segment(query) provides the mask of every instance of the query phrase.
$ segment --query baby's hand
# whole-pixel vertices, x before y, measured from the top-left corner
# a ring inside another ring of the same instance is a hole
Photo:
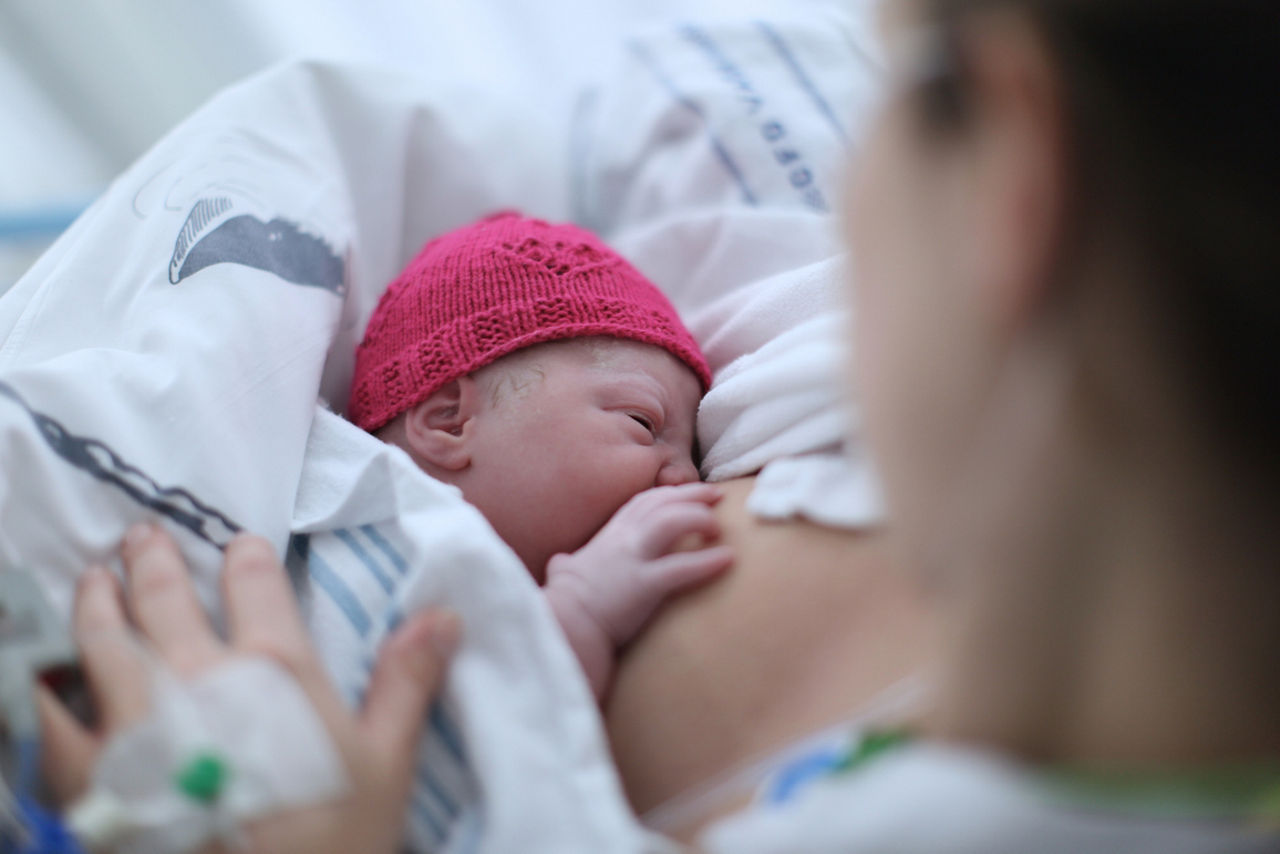
[[[612,669],[614,650],[631,639],[668,595],[706,581],[728,569],[734,556],[728,546],[706,546],[720,536],[720,526],[711,508],[722,496],[714,485],[695,483],[652,489],[638,495],[622,507],[590,542],[573,554],[558,554],[548,562],[545,594],[588,675],[598,698],[602,696]],[[702,543],[691,550],[681,550],[687,540],[696,538]]]

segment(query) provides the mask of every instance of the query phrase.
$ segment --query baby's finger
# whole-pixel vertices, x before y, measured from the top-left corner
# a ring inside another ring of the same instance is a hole
[[[130,608],[143,634],[148,637],[167,664],[178,673],[190,675],[212,666],[223,657],[223,650],[196,595],[186,563],[173,539],[157,525],[138,524],[126,533],[122,554],[128,583],[127,596]]]
[[[718,546],[694,551],[672,554],[651,563],[647,569],[645,582],[655,595],[666,596],[713,579],[729,569],[734,559],[733,550],[727,546]]]
[[[721,532],[719,520],[706,504],[685,502],[666,506],[654,511],[643,521],[639,536],[639,545],[641,556],[647,559],[657,558],[672,552],[678,541],[691,536],[699,536],[705,542],[717,539]]]
[[[716,484],[694,482],[680,485],[655,487],[639,494],[631,501],[640,512],[656,510],[674,503],[699,502],[705,505],[715,505],[723,496],[723,490]]]
[[[345,720],[345,708],[335,693],[316,656],[301,619],[288,578],[270,543],[261,537],[240,535],[227,546],[222,582],[230,638],[233,646],[239,651],[268,656],[285,666],[296,678],[332,732],[341,720]]]
[[[150,671],[144,652],[134,637],[124,614],[118,583],[108,570],[93,566],[82,575],[77,593],[73,618],[75,639],[81,654],[83,666],[104,731],[110,733],[145,717],[150,705]]]

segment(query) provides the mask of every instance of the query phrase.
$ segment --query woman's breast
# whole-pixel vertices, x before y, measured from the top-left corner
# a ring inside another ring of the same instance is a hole
[[[880,534],[841,532],[801,522],[765,523],[750,517],[744,505],[754,481],[746,479],[723,484],[727,496],[717,508],[726,541],[736,549],[737,563],[725,578],[670,603],[622,655],[605,713],[610,740],[630,800],[640,814],[733,767],[849,717],[884,690],[923,667],[931,647],[932,625],[924,598],[911,586],[907,573],[896,571]]]

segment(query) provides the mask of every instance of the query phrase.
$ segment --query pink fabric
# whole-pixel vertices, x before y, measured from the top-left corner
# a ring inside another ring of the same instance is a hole
[[[591,233],[574,225],[549,223],[507,211],[431,240],[387,289],[373,313],[358,350],[347,417],[365,430],[374,430],[428,397],[447,382],[468,374],[512,352],[537,343],[586,336],[610,336],[662,346],[691,368],[707,388],[710,383],[710,370],[697,345],[664,295],[640,272]]]

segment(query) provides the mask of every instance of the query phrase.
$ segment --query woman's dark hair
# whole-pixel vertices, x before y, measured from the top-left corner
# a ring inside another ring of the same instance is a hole
[[[1170,357],[1215,443],[1239,456],[1235,470],[1260,485],[1273,502],[1280,494],[1280,4],[1275,0],[925,0],[942,40],[955,48],[954,61],[941,61],[943,72],[921,89],[924,120],[939,131],[962,127],[970,101],[963,65],[963,31],[982,10],[1012,11],[1026,16],[1045,41],[1064,93],[1072,188],[1072,217],[1096,218],[1124,229],[1151,275],[1136,284],[1157,339],[1171,343]]]

